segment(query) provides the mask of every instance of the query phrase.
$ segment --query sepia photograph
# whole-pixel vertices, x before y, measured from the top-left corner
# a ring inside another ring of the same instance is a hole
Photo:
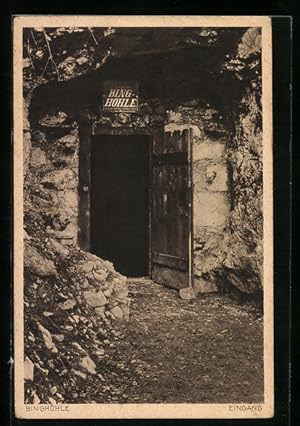
[[[268,418],[274,415],[273,341],[272,82],[271,22],[269,17],[101,16],[39,16],[14,17],[14,228],[15,408],[17,418]]]

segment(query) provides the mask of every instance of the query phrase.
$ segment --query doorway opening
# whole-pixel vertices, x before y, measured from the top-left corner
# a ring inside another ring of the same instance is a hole
[[[149,222],[150,218],[149,211],[149,166],[150,138],[145,135],[94,135],[91,139],[91,206],[90,210],[91,218],[90,234],[91,252],[104,259],[111,261],[119,272],[132,277],[149,276]]]

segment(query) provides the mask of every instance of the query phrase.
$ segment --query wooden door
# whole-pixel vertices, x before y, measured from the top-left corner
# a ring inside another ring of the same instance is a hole
[[[153,138],[152,159],[152,253],[151,259],[152,267],[152,279],[157,282],[178,289],[184,288],[192,285],[192,190],[191,167],[191,130],[186,129],[182,132],[167,133]]]

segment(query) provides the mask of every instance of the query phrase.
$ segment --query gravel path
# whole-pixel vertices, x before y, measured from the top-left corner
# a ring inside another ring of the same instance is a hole
[[[233,302],[219,295],[200,296],[192,301],[184,301],[179,298],[177,292],[154,283],[148,279],[129,280],[131,303],[130,320],[119,325],[115,338],[111,343],[107,342],[106,356],[97,367],[101,377],[82,384],[83,387],[75,402],[152,403],[156,402],[173,403],[187,402],[200,403],[263,403],[263,339],[262,335],[263,321],[250,306],[238,306]]]

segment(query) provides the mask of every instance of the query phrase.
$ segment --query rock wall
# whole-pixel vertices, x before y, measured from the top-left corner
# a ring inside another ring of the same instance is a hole
[[[99,106],[82,106],[80,110],[72,111],[40,111],[40,115],[35,124],[32,140],[32,155],[31,168],[35,171],[32,179],[39,180],[39,187],[43,195],[40,207],[42,212],[46,211],[49,236],[66,245],[77,243],[78,223],[77,219],[78,211],[78,160],[79,142],[77,121],[86,120],[108,133],[113,129],[115,134],[171,132],[188,128],[193,130],[194,236],[194,279],[196,292],[223,291],[231,287],[241,293],[252,294],[261,289],[262,275],[262,171],[262,144],[258,117],[260,113],[259,106],[253,92],[249,90],[241,102],[244,107],[243,113],[231,112],[226,115],[216,108],[200,99],[171,101],[166,101],[159,99],[140,99],[140,111],[135,114],[126,114],[104,113]]]
[[[197,100],[174,102],[164,102],[158,98],[149,100],[141,100],[139,113],[135,114],[126,114],[104,113],[100,107],[96,111],[86,108],[68,114],[62,111],[50,114],[46,111],[42,113],[35,131],[36,137],[33,150],[33,165],[41,178],[40,183],[51,195],[51,203],[55,217],[48,227],[49,234],[65,244],[76,244],[77,232],[78,197],[77,193],[78,179],[78,157],[79,143],[77,127],[68,117],[75,117],[79,120],[88,120],[104,132],[113,129],[115,133],[132,132],[143,131],[147,133],[182,131],[186,128],[193,129],[193,142],[194,220],[194,264],[195,288],[197,292],[217,291],[217,287],[210,281],[204,282],[203,275],[216,265],[211,263],[218,255],[218,241],[228,224],[231,206],[230,193],[230,180],[227,153],[228,135],[221,113],[209,105]],[[51,140],[45,153],[42,140]]]
[[[39,125],[32,132],[32,142],[30,162],[30,177],[26,180],[26,184],[34,187],[37,195],[36,201],[39,206],[40,213],[44,217],[48,234],[63,245],[76,245],[77,241],[78,226],[77,222],[78,214],[78,205],[79,141],[78,130],[75,123],[70,123],[67,119],[67,115],[62,112],[55,113],[57,114],[40,116]]]

